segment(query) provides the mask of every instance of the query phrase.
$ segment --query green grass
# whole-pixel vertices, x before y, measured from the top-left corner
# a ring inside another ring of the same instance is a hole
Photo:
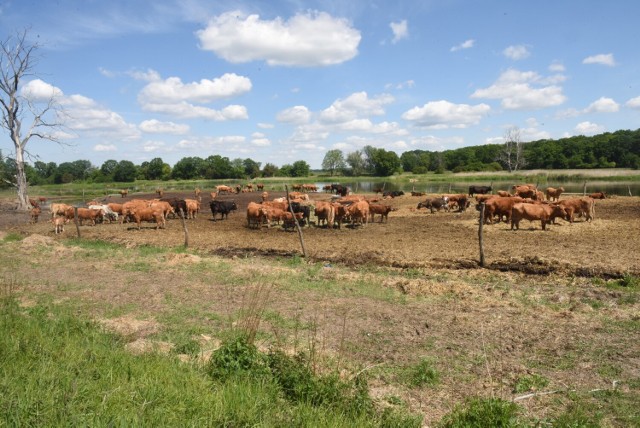
[[[521,393],[536,390],[540,390],[545,387],[549,384],[549,380],[543,376],[536,374],[533,374],[520,377],[516,380],[513,390],[514,393]]]

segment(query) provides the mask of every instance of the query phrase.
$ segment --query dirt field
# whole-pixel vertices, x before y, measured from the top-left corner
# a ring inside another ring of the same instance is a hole
[[[486,263],[492,268],[503,270],[520,270],[532,273],[560,272],[582,276],[620,277],[625,272],[640,274],[640,197],[618,197],[596,202],[596,221],[589,223],[578,219],[573,225],[561,220],[547,231],[542,231],[539,223],[522,222],[520,231],[512,231],[506,223],[484,226],[484,246]],[[311,227],[303,229],[306,251],[309,258],[354,265],[371,264],[398,267],[475,267],[479,258],[477,211],[472,207],[463,213],[430,212],[415,209],[421,197],[403,196],[382,201],[398,209],[389,215],[389,221],[356,228],[344,227],[340,230]],[[226,220],[213,222],[209,206],[210,196],[203,197],[201,212],[196,220],[188,220],[189,247],[212,254],[227,255],[281,255],[302,253],[296,229],[285,231],[280,227],[253,230],[246,227],[245,213],[248,202],[260,200],[260,194],[255,192],[219,197],[223,200],[235,200],[239,209]],[[127,224],[107,224],[81,227],[82,238],[99,239],[126,244],[176,246],[184,244],[184,233],[179,219],[169,220],[165,230],[156,231],[151,223],[144,223],[140,231]],[[27,216],[1,210],[0,229],[10,228],[23,233],[36,233],[54,236],[51,224],[43,222],[29,226]],[[127,198],[111,197],[109,201],[120,202],[135,198],[154,198],[152,194],[135,194]],[[313,200],[326,200],[331,197],[327,193],[310,194]],[[75,226],[68,224],[64,236],[76,236]],[[193,195],[176,193],[165,196],[189,197]],[[279,197],[282,193],[272,193],[270,197]]]
[[[0,278],[16,278],[25,305],[41,296],[54,301],[80,302],[88,314],[125,335],[130,347],[163,342],[177,319],[194,326],[194,330],[213,338],[226,327],[216,320],[243,309],[243,297],[251,293],[257,278],[268,278],[273,287],[266,309],[277,316],[263,322],[260,329],[290,338],[299,334],[278,324],[279,318],[317,324],[313,332],[322,340],[322,352],[330,356],[342,355],[350,362],[369,371],[371,394],[381,403],[403,402],[410,410],[423,414],[429,426],[467,397],[495,395],[511,400],[522,394],[512,389],[519,380],[538,373],[550,381],[545,390],[561,392],[518,401],[530,416],[542,419],[571,406],[577,398],[604,413],[605,426],[627,426],[640,419],[636,410],[612,410],[625,403],[637,401],[640,378],[637,290],[608,285],[606,280],[640,272],[640,198],[614,198],[597,202],[595,221],[570,224],[563,221],[543,232],[538,224],[521,223],[521,231],[511,231],[505,223],[485,226],[485,255],[491,270],[479,269],[477,212],[472,206],[465,214],[415,211],[419,198],[409,196],[383,201],[399,209],[390,214],[388,223],[336,230],[311,227],[303,230],[307,252],[318,264],[269,263],[275,257],[301,253],[297,232],[287,232],[278,227],[253,230],[246,228],[245,209],[248,202],[260,198],[257,192],[223,197],[236,200],[240,209],[223,221],[212,221],[206,197],[198,219],[186,221],[191,246],[202,256],[169,252],[140,261],[126,259],[128,253],[88,258],[82,248],[61,246],[57,241],[77,235],[74,224],[68,224],[63,236],[56,236],[44,215],[38,224],[28,224],[28,215],[0,209],[0,231],[30,235],[22,241],[5,243]],[[179,218],[168,222],[166,230],[156,230],[149,222],[139,231],[127,223],[80,227],[83,239],[100,238],[129,248],[147,244],[174,247],[183,245],[184,233]],[[398,380],[402,369],[425,357],[433,358],[442,379],[436,388],[407,388]],[[622,391],[610,405],[607,396],[597,397],[589,391],[609,391],[614,387]],[[229,263],[233,281],[209,267]],[[295,289],[280,285],[281,277],[304,284]],[[87,278],[127,278],[105,285]],[[203,350],[214,348],[211,338],[203,340]],[[312,199],[328,199],[330,195],[318,193]],[[170,281],[157,281],[159,271]],[[139,199],[154,195],[131,195]]]

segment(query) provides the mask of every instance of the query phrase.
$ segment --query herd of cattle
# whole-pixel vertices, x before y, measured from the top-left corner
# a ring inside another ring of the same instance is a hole
[[[310,226],[313,222],[317,227],[340,228],[346,223],[354,227],[360,225],[365,226],[379,216],[379,222],[388,221],[389,213],[398,209],[384,202],[405,195],[402,191],[382,192],[381,196],[368,196],[351,194],[345,185],[327,185],[323,189],[332,193],[331,199],[311,201],[307,192],[319,191],[313,184],[292,187],[301,190],[288,193],[289,198],[283,197],[270,199],[268,192],[262,192],[260,200],[249,203],[246,210],[247,228],[254,229],[281,224],[286,229],[299,225]],[[499,191],[493,195],[491,186],[470,186],[468,194],[447,194],[424,199],[412,211],[427,209],[433,214],[439,211],[452,212],[464,212],[474,199],[476,203],[476,209],[484,213],[483,224],[492,224],[503,221],[511,224],[511,229],[518,229],[522,220],[540,221],[543,230],[558,217],[572,223],[576,216],[584,216],[586,221],[591,221],[595,216],[595,199],[603,199],[607,196],[601,192],[582,197],[559,199],[565,189],[548,187],[543,191],[531,184],[513,185],[511,192]],[[51,203],[49,208],[55,233],[62,233],[67,222],[77,219],[79,225],[86,223],[93,225],[99,222],[133,222],[139,230],[142,222],[154,222],[157,229],[166,227],[166,219],[172,218],[196,219],[201,209],[201,190],[196,188],[193,198],[164,197],[164,192],[160,189],[156,191],[158,199],[135,199],[122,203],[103,203],[96,201],[88,202],[86,207],[76,207],[62,203]],[[227,193],[237,193],[238,189],[222,185],[212,191],[209,206],[214,221],[228,219],[228,214],[239,209],[235,201],[219,199],[218,196]],[[32,222],[37,222],[41,211],[40,203],[46,203],[45,197],[32,201]],[[424,193],[411,192],[411,196],[424,196]],[[263,185],[257,185],[256,189],[263,190]]]

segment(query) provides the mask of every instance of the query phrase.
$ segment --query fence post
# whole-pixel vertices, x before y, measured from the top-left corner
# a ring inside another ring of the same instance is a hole
[[[302,250],[303,256],[303,257],[307,257],[302,231],[293,211],[289,198],[289,194],[288,187],[285,183],[286,199],[291,215],[292,213],[294,223],[296,227],[298,234]]]
[[[583,196],[586,196],[587,188],[587,181],[584,182],[583,191]]]
[[[179,212],[183,229],[185,236],[184,247],[188,249],[189,243],[189,236],[188,231],[185,220],[185,214],[182,208],[183,207],[180,207]]]
[[[484,201],[480,203],[479,230],[478,228],[479,243],[480,259],[479,263],[481,267],[485,267],[485,260],[483,246],[483,228],[485,208],[485,203]]]
[[[81,237],[81,234],[79,226],[78,217],[78,207],[76,206],[74,206],[74,222],[76,227],[78,239],[82,238]]]

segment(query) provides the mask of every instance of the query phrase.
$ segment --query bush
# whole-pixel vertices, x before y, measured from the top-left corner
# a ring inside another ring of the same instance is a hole
[[[242,375],[256,376],[261,377],[268,373],[266,362],[264,355],[259,352],[253,343],[250,343],[246,335],[239,335],[227,341],[213,353],[207,366],[207,373],[215,380],[225,381],[235,376]]]

